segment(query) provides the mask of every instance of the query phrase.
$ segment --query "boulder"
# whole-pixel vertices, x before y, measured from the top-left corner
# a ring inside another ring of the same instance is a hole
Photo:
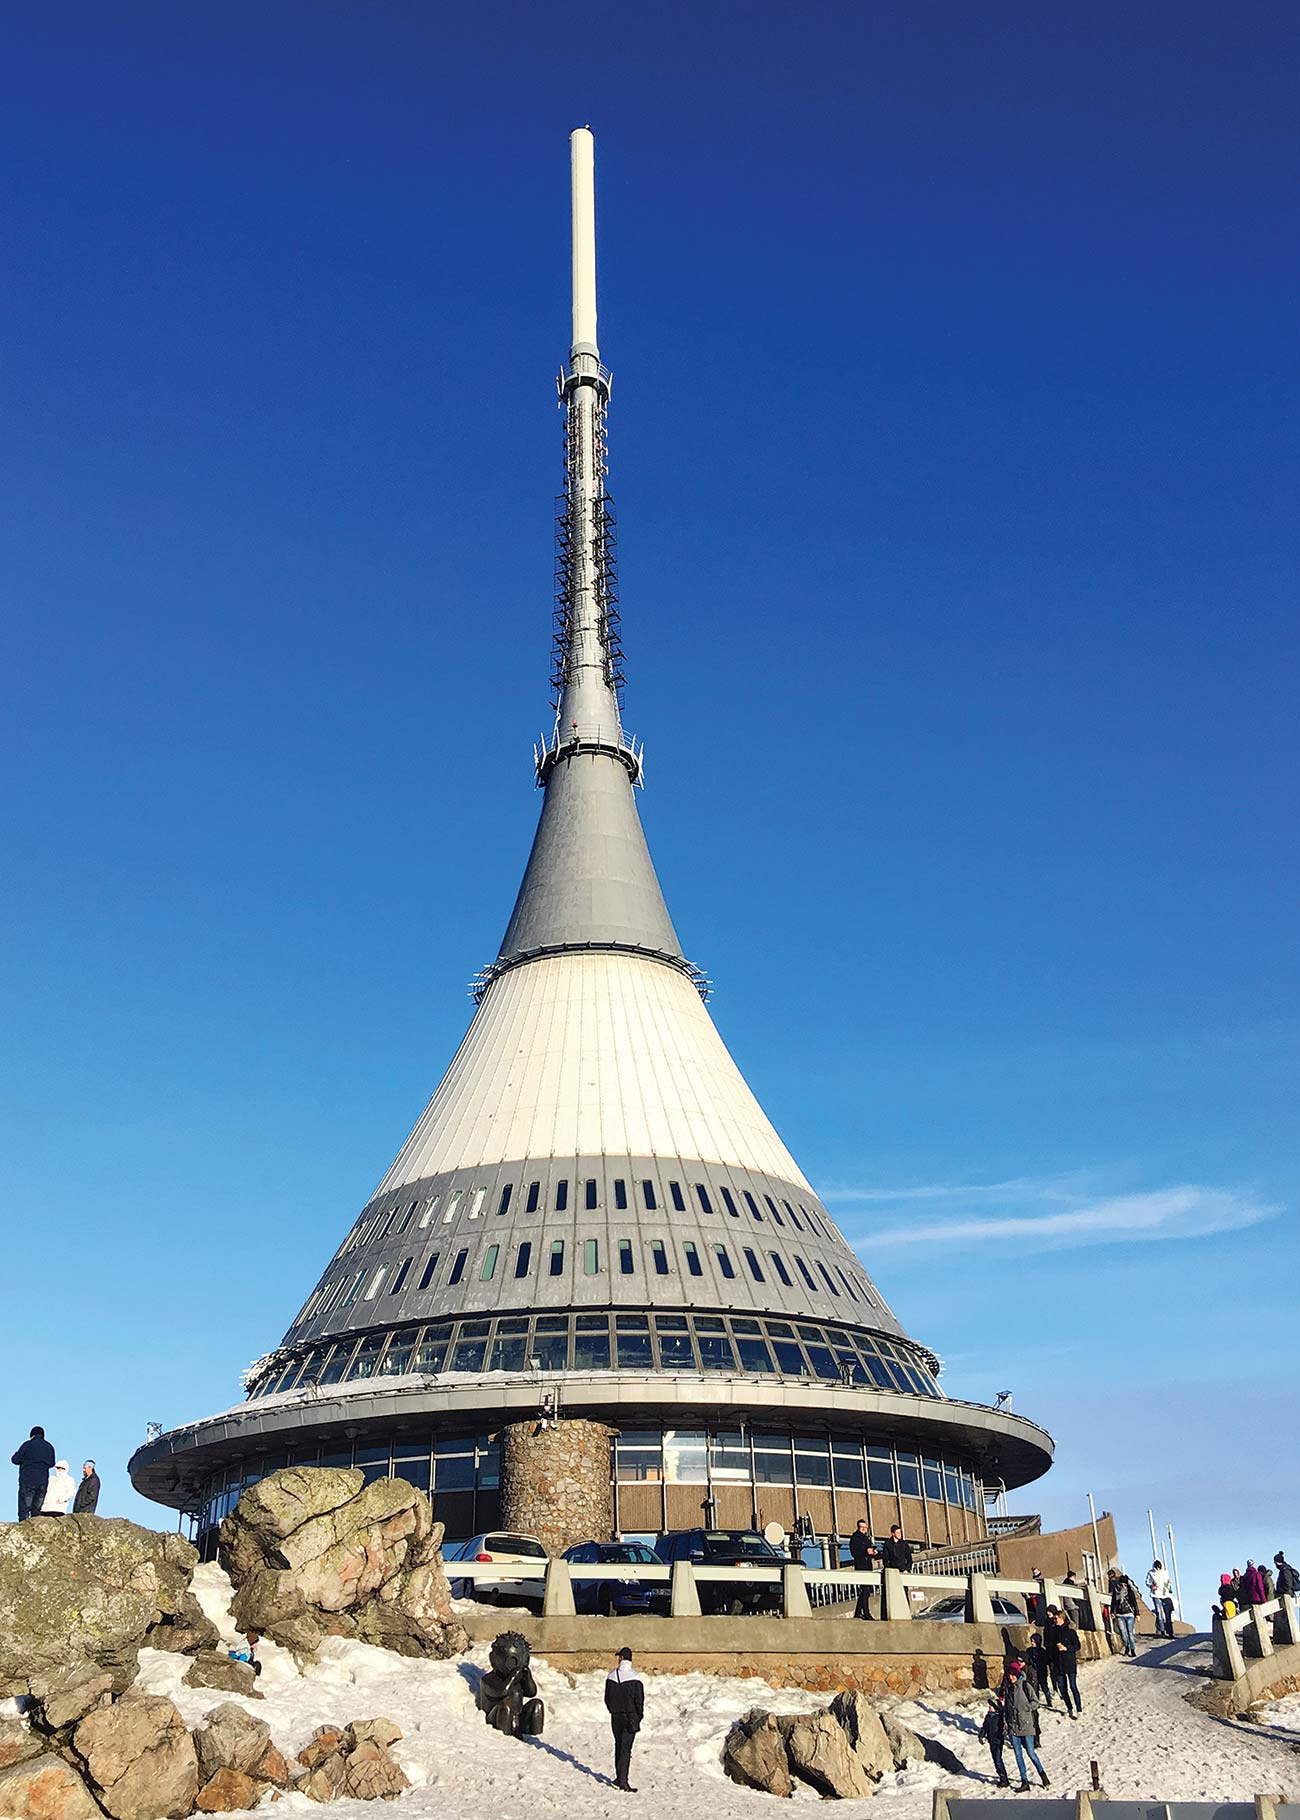
[[[919,1763],[925,1761],[927,1756],[927,1747],[917,1734],[903,1724],[886,1711],[878,1715],[891,1750],[894,1767],[901,1768],[910,1763]]]
[[[277,1747],[272,1742],[267,1747],[251,1772],[258,1781],[278,1789],[288,1788],[292,1779],[288,1763]]]
[[[859,1765],[873,1782],[896,1768],[895,1756],[881,1716],[866,1696],[857,1691],[845,1691],[836,1696],[829,1709],[831,1716],[840,1725]]]
[[[302,1794],[319,1803],[328,1803],[339,1799],[341,1780],[341,1769],[337,1780],[329,1772],[328,1766],[322,1765],[310,1770],[295,1785],[294,1792]],[[339,1757],[328,1761],[341,1766],[343,1760]]]
[[[785,1744],[791,1769],[799,1779],[808,1783],[825,1797],[852,1798],[872,1795],[876,1781],[853,1748],[844,1728],[831,1711],[824,1711],[798,1717],[789,1728]]]
[[[103,1809],[116,1820],[176,1820],[192,1811],[198,1785],[198,1765],[194,1743],[175,1705],[167,1698],[130,1692],[108,1708],[91,1713],[78,1724],[71,1742]]]
[[[198,1554],[179,1534],[151,1532],[125,1520],[73,1515],[61,1519],[0,1526],[0,1696],[20,1694],[41,1698],[79,1686],[105,1672],[118,1692],[136,1678],[138,1650],[152,1624],[182,1609]]]
[[[102,1812],[76,1769],[57,1754],[45,1754],[0,1769],[0,1813],[8,1820],[102,1820]]]
[[[220,1651],[204,1651],[195,1657],[183,1679],[186,1686],[211,1688],[255,1698],[262,1698],[256,1687],[256,1673],[252,1664],[239,1661]]]
[[[359,1800],[394,1799],[410,1787],[408,1778],[384,1747],[372,1742],[358,1742],[346,1756],[342,1794]]]
[[[46,1696],[36,1707],[36,1724],[46,1733],[63,1733],[71,1728],[90,1712],[112,1702],[113,1678],[108,1674],[103,1674],[72,1688]]]
[[[210,1709],[193,1733],[200,1777],[206,1783],[222,1769],[230,1769],[252,1776],[258,1773],[256,1767],[270,1747],[270,1727],[266,1722],[253,1716],[236,1702],[226,1701]]]
[[[411,1786],[407,1777],[390,1755],[387,1746],[402,1736],[399,1729],[388,1719],[357,1721],[342,1729],[332,1726],[320,1727],[297,1757],[307,1773],[294,1784],[294,1791],[321,1803],[343,1798],[365,1800],[394,1798]]]
[[[345,1730],[355,1743],[374,1743],[386,1749],[402,1739],[403,1734],[393,1721],[381,1717],[368,1720],[357,1720],[350,1723]]]
[[[758,1709],[754,1709],[733,1724],[724,1744],[723,1761],[725,1771],[734,1782],[778,1796],[789,1797],[793,1788],[786,1751],[785,1738],[773,1715]]]
[[[186,1593],[179,1611],[165,1615],[149,1629],[144,1640],[146,1646],[173,1653],[194,1655],[201,1651],[220,1649],[221,1639],[217,1628],[205,1614],[192,1593]]]
[[[0,1770],[41,1755],[49,1749],[46,1739],[35,1732],[16,1714],[0,1714]]]
[[[341,1728],[334,1726],[324,1726],[317,1728],[310,1741],[298,1752],[297,1761],[309,1770],[317,1767],[328,1758],[341,1752],[344,1745],[344,1735]]]
[[[452,1614],[449,1589],[441,1560],[442,1525],[434,1523],[426,1495],[400,1479],[380,1479],[365,1485],[361,1472],[303,1467],[273,1473],[245,1492],[221,1526],[221,1558],[235,1589],[231,1613],[240,1630],[254,1629],[301,1654],[314,1650],[325,1635],[355,1637],[410,1656],[446,1657],[468,1647],[465,1633]]]
[[[264,1791],[262,1786],[249,1775],[229,1767],[223,1767],[216,1772],[200,1791],[195,1802],[196,1811],[211,1813],[248,1810],[256,1805]]]

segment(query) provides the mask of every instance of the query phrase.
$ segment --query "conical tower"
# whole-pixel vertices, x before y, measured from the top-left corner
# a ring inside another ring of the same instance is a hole
[[[292,1458],[347,1459],[429,1485],[451,1536],[530,1516],[555,1538],[574,1540],[575,1512],[525,1510],[501,1482],[502,1436],[524,1427],[541,1406],[585,1430],[588,1474],[604,1480],[612,1529],[645,1536],[688,1523],[777,1521],[825,1535],[847,1532],[861,1514],[931,1546],[983,1535],[984,1487],[1017,1485],[1046,1469],[1051,1443],[1031,1422],[943,1397],[933,1354],[906,1335],[754,1097],[708,1016],[702,976],[681,951],[635,807],[643,753],[623,727],[613,507],[606,486],[610,378],[597,344],[592,136],[585,127],[572,134],[573,329],[569,358],[558,382],[565,429],[565,486],[558,510],[552,729],[533,754],[543,807],[525,874],[496,959],[478,976],[474,1020],[432,1099],[275,1350],[249,1373],[247,1401],[234,1411],[152,1441],[131,1463],[140,1490],[191,1510],[206,1530],[248,1482]]]

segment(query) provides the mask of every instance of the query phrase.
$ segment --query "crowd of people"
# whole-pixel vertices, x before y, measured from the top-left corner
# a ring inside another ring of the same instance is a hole
[[[1236,1568],[1221,1574],[1213,1610],[1216,1617],[1231,1618],[1252,1607],[1267,1604],[1282,1596],[1300,1597],[1300,1574],[1286,1559],[1283,1551],[1279,1550],[1274,1556],[1272,1569],[1249,1560],[1244,1572]]]
[[[84,1461],[79,1482],[71,1475],[67,1460],[58,1460],[40,1425],[33,1426],[28,1437],[11,1456],[11,1463],[18,1468],[18,1522],[22,1522],[34,1517],[67,1515],[70,1501],[73,1515],[87,1515],[96,1513],[101,1484],[93,1460]]]

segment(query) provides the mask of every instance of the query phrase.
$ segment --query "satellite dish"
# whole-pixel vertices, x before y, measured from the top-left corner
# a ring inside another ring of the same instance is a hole
[[[774,1547],[783,1548],[787,1539],[786,1531],[780,1523],[774,1520],[766,1524],[763,1531],[764,1538]]]

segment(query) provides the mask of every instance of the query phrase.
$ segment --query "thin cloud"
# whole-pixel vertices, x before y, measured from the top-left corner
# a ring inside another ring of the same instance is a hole
[[[952,1217],[882,1226],[855,1236],[856,1241],[875,1249],[883,1245],[941,1244],[967,1246],[1006,1242],[1038,1248],[1184,1239],[1243,1229],[1284,1212],[1282,1205],[1263,1201],[1250,1191],[1185,1184],[1143,1193],[1095,1197],[1083,1205],[1062,1207],[1059,1183],[1044,1183],[1038,1210],[985,1214],[954,1209]],[[954,1201],[963,1198],[969,1189],[950,1189]],[[895,1198],[922,1198],[903,1194]]]
[[[1007,1181],[987,1184],[929,1184],[902,1189],[880,1188],[846,1188],[829,1190],[821,1197],[824,1203],[887,1203],[917,1200],[948,1199],[994,1195],[1015,1199],[1024,1197],[1041,1198],[1054,1191],[1054,1184],[1040,1179],[1015,1178]],[[1058,1193],[1065,1195],[1064,1186],[1059,1186]]]

